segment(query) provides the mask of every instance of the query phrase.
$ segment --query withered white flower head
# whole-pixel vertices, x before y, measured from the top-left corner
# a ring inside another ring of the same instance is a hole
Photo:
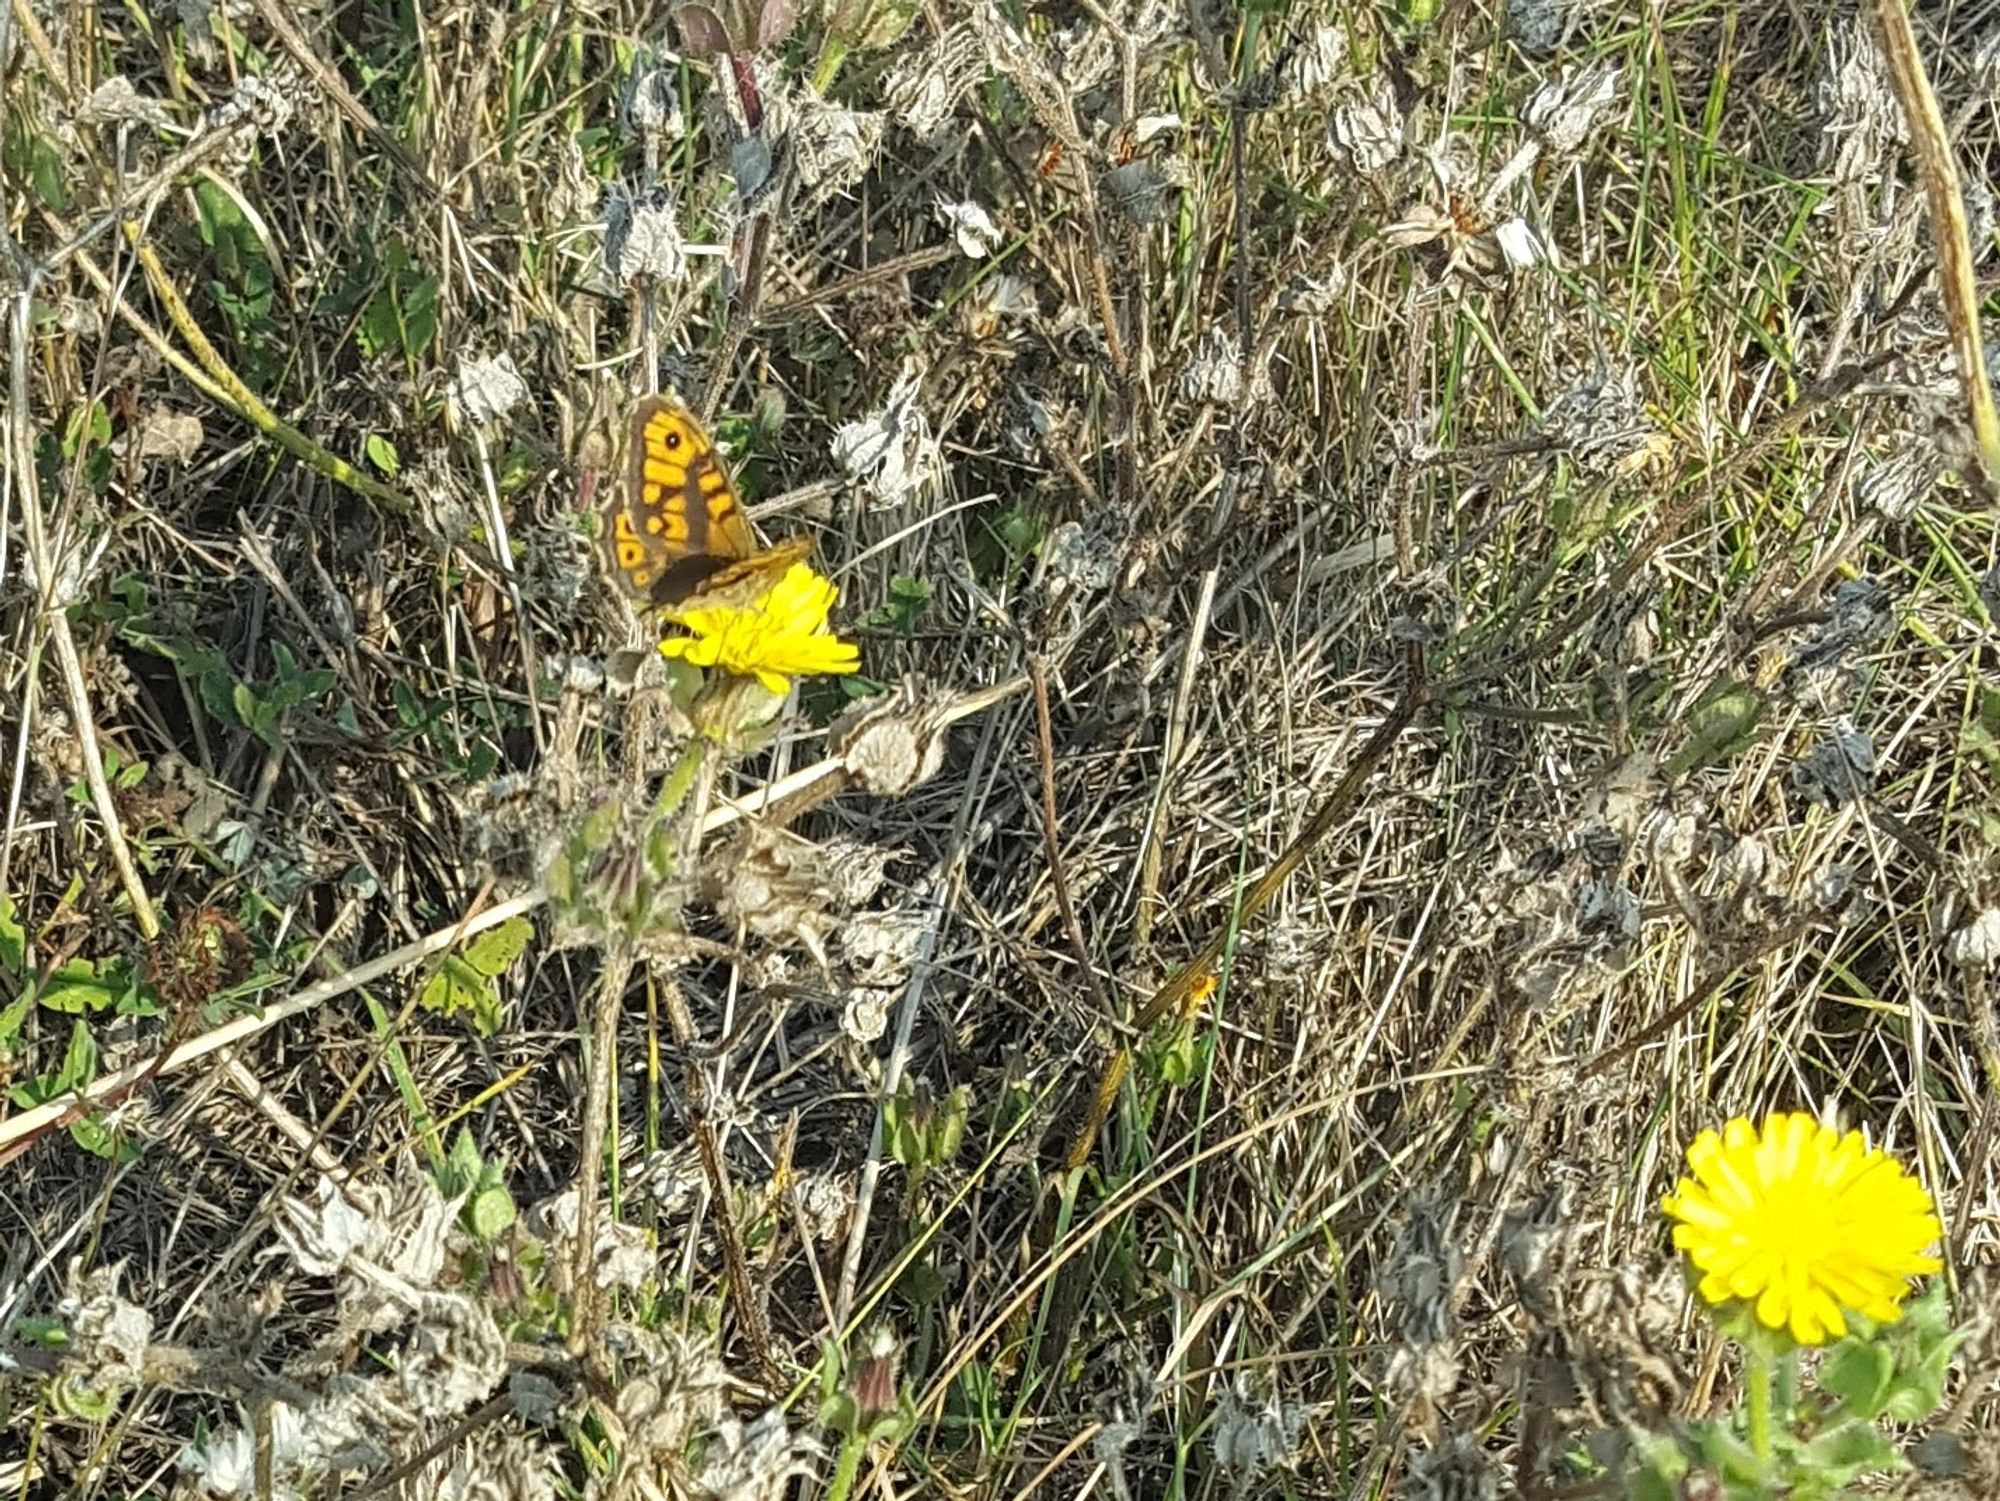
[[[1593,64],[1566,78],[1560,77],[1545,82],[1531,96],[1523,112],[1523,121],[1553,155],[1571,157],[1580,150],[1602,112],[1617,96],[1622,67]]]
[[[477,426],[486,426],[502,418],[527,395],[527,387],[509,355],[504,353],[494,357],[471,358],[462,362],[453,382],[452,393],[466,420]]]
[[[936,477],[941,465],[941,452],[927,416],[916,404],[922,379],[913,362],[905,365],[881,409],[871,417],[844,425],[836,435],[831,454],[853,478],[862,481],[883,507],[897,506],[919,496]]]
[[[939,222],[952,232],[962,253],[970,259],[982,259],[1000,244],[1001,233],[982,206],[971,200],[953,204],[940,198],[934,208]]]
[[[970,23],[949,27],[923,50],[905,53],[887,74],[883,84],[883,98],[889,112],[918,137],[927,140],[939,135],[954,110],[987,75],[986,52],[979,36]]]
[[[1328,127],[1329,144],[1360,175],[1371,175],[1391,165],[1403,152],[1404,118],[1388,79],[1378,79],[1372,92],[1343,103],[1332,112]]]
[[[637,200],[619,191],[608,196],[605,208],[605,268],[621,283],[639,282],[672,283],[685,277],[687,266],[687,247],[680,230],[672,197],[662,190]]]

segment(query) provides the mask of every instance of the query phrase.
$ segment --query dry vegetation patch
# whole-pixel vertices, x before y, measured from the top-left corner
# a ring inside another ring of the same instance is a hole
[[[1990,1495],[1991,1305],[2000,892],[2000,574],[1900,114],[1863,18],[1782,8],[834,1],[699,5],[49,7],[17,0],[1,23],[9,370],[0,682],[9,793],[1,913],[0,1488],[26,1495],[1407,1495],[1591,1494],[1634,1437],[1707,1410],[1738,1374],[1687,1308],[1658,1207],[1701,1127],[1775,1108],[1826,1112],[1896,1146],[1936,1199],[1966,1347],[1919,1484]],[[712,658],[670,664],[605,567],[637,399],[677,390],[767,538],[811,538],[861,669],[767,690]],[[2000,35],[1965,11],[1915,17],[1986,249]]]

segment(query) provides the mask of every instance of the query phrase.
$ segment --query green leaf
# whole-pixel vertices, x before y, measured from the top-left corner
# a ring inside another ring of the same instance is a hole
[[[1749,746],[1763,708],[1763,699],[1749,684],[1730,678],[1712,687],[1688,713],[1689,739],[1682,749],[1666,763],[1666,773],[1675,778],[1725,760]]]
[[[0,894],[0,969],[10,976],[21,977],[25,964],[25,930],[16,915],[16,906],[12,897]]]
[[[264,712],[263,702],[249,685],[237,681],[231,690],[230,701],[236,722],[243,728],[259,733]]]
[[[422,707],[413,690],[405,683],[399,680],[392,685],[392,696],[395,712],[399,721],[405,728],[418,729],[423,726],[425,717]]]
[[[535,931],[531,920],[518,916],[477,937],[465,950],[465,959],[485,976],[497,977],[504,973],[524,951]]]
[[[112,1007],[127,988],[123,977],[99,976],[93,963],[86,960],[73,960],[59,968],[38,995],[39,1003],[47,1010],[78,1016],[106,1011]]]
[[[1836,1424],[1817,1435],[1800,1450],[1798,1463],[1842,1483],[1862,1473],[1897,1470],[1905,1467],[1905,1462],[1888,1438],[1868,1422],[1856,1419]]]
[[[386,475],[394,476],[400,472],[400,460],[398,452],[391,441],[379,434],[371,434],[365,441],[364,450],[368,460]]]
[[[1770,1467],[1742,1438],[1720,1421],[1695,1426],[1694,1433],[1702,1458],[1728,1479],[1760,1483],[1766,1479]]]
[[[495,1036],[499,1029],[499,998],[489,978],[460,956],[447,954],[443,958],[439,968],[426,982],[419,996],[419,1004],[426,1010],[445,1016],[468,1014],[475,1030],[483,1037]]]
[[[1849,1411],[1861,1418],[1871,1420],[1880,1414],[1895,1375],[1895,1363],[1889,1351],[1871,1340],[1846,1339],[1830,1351],[1819,1372],[1819,1383],[1822,1389],[1841,1399]]]
[[[501,1186],[496,1185],[483,1188],[474,1193],[466,1207],[467,1223],[475,1235],[485,1241],[493,1241],[513,1223],[517,1215],[515,1204],[507,1190]]]

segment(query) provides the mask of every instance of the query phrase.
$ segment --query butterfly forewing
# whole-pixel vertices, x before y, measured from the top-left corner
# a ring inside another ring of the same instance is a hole
[[[711,440],[690,412],[674,397],[658,395],[643,399],[634,410],[629,431],[624,493],[610,512],[605,551],[614,579],[639,600],[654,607],[678,604],[796,562],[810,552],[810,543],[797,539],[761,552]]]

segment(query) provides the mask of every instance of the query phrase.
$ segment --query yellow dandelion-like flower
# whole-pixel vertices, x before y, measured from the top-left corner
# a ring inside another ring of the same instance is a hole
[[[1661,1207],[1676,1222],[1672,1240],[1702,1274],[1697,1292],[1711,1305],[1739,1301],[1752,1305],[1758,1322],[1807,1346],[1845,1336],[1849,1312],[1883,1324],[1899,1320],[1910,1278],[1938,1270],[1942,1262],[1925,1253],[1942,1231],[1928,1192],[1891,1156],[1867,1146],[1860,1131],[1838,1132],[1801,1112],[1769,1114],[1760,1130],[1741,1116],[1699,1135],[1686,1152],[1693,1179],[1683,1177]]]
[[[858,672],[858,648],[827,630],[827,617],[838,597],[837,587],[803,563],[793,565],[771,588],[747,604],[719,603],[696,604],[666,612],[666,617],[692,634],[664,639],[659,646],[664,655],[700,667],[718,666],[735,676],[754,677],[773,695],[785,694],[792,678]]]

